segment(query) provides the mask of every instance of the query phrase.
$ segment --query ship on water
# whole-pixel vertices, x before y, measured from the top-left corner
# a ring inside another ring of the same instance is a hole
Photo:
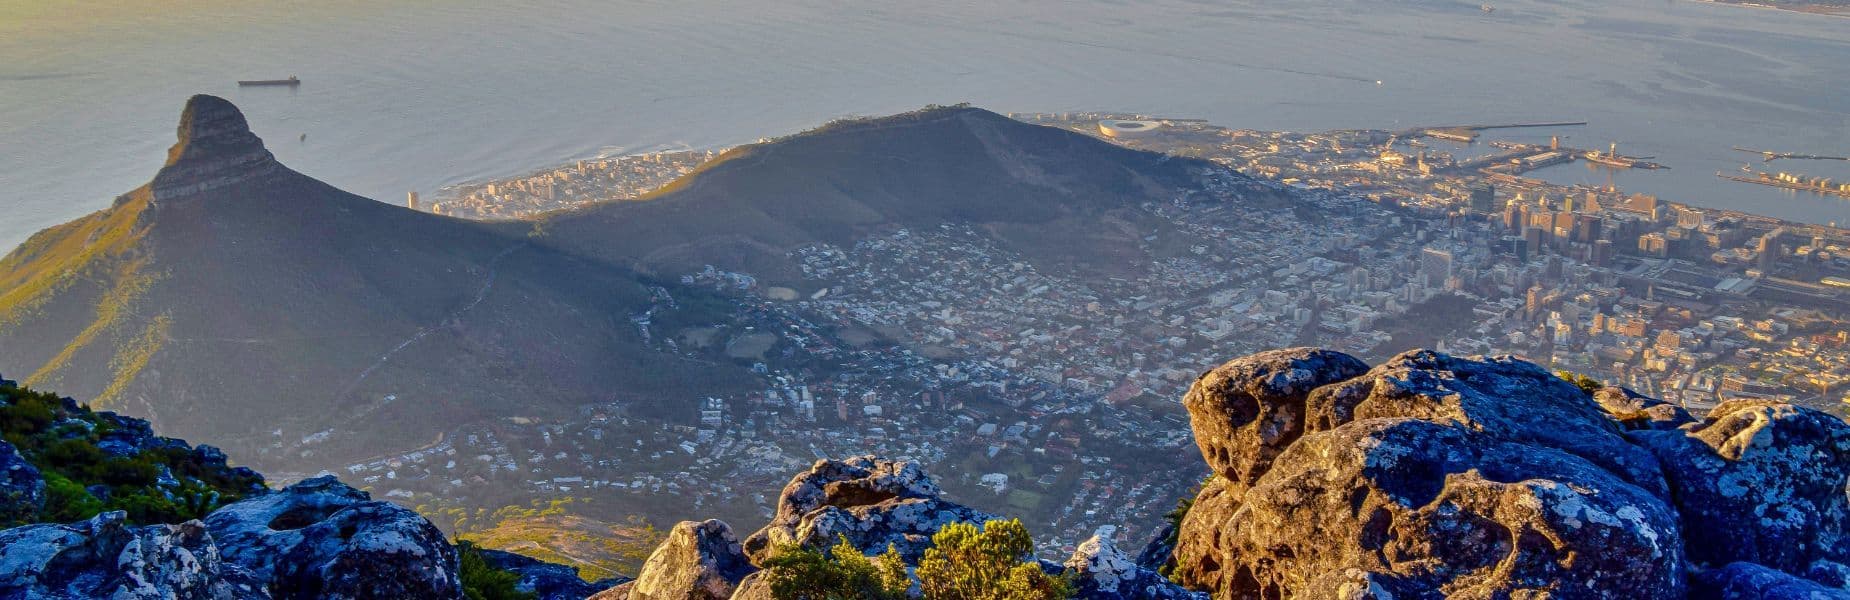
[[[285,79],[265,80],[242,80],[238,81],[238,85],[242,87],[251,86],[289,86],[291,87],[298,86],[301,82],[296,76],[292,75]]]
[[[1634,168],[1638,163],[1636,159],[1619,155],[1616,150],[1616,142],[1614,142],[1606,153],[1596,150],[1588,151],[1582,157],[1589,162],[1617,168]]]

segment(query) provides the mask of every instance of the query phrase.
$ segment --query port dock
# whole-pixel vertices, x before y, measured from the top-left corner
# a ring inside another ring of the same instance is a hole
[[[1850,157],[1816,155],[1745,148],[1736,146],[1732,148],[1737,151],[1762,155],[1764,163],[1779,159],[1812,160],[1827,160],[1850,161]]]
[[[1587,122],[1582,121],[1576,122],[1561,121],[1556,122],[1462,125],[1454,125],[1418,127],[1398,132],[1396,135],[1407,138],[1428,137],[1466,143],[1474,143],[1483,131],[1501,129],[1542,128],[1586,126]]]
[[[1752,177],[1735,175],[1718,172],[1717,177],[1738,182],[1809,192],[1850,199],[1850,183],[1836,183],[1827,178],[1815,178],[1789,173],[1769,173],[1761,172]]]

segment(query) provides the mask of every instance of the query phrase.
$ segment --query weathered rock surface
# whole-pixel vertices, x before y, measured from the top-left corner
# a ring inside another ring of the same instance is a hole
[[[626,576],[590,582],[581,579],[577,568],[542,561],[515,553],[486,549],[476,550],[487,564],[495,568],[515,573],[521,577],[517,587],[520,591],[536,594],[537,600],[582,600],[599,592],[630,581]]]
[[[0,527],[28,521],[44,508],[44,483],[39,471],[18,454],[13,445],[0,440]]]
[[[1310,357],[1320,351],[1294,349],[1235,360],[1198,380],[1188,399],[1203,457],[1219,475],[1201,489],[1179,529],[1171,561],[1177,581],[1220,598],[1596,597],[1839,598],[1850,579],[1850,542],[1844,534],[1850,479],[1850,425],[1827,414],[1776,402],[1738,401],[1722,404],[1699,422],[1679,407],[1614,387],[1590,394],[1534,365],[1510,358],[1464,359],[1428,351],[1407,352],[1350,379],[1327,383],[1307,392],[1273,383],[1289,357]],[[1290,426],[1295,394],[1302,394],[1302,428],[1293,434]],[[1249,418],[1202,419],[1219,414],[1255,415]]]
[[[1805,408],[1764,401],[1731,401],[1714,408],[1701,422],[1676,431],[1639,432],[1633,436],[1657,455],[1664,467],[1686,530],[1685,539],[1692,562],[1716,567],[1741,561],[1801,574],[1819,559],[1843,562],[1850,558],[1850,540],[1846,540],[1846,484],[1850,482],[1850,426],[1833,416]]]
[[[196,520],[178,525],[127,526],[125,512],[106,512],[87,521],[66,525],[33,525],[0,531],[0,598],[157,600],[170,599],[207,600],[259,599],[269,597],[264,585],[247,571],[222,560],[206,528]]]
[[[1642,396],[1628,389],[1617,387],[1605,387],[1593,393],[1593,398],[1610,417],[1628,430],[1657,430],[1674,429],[1697,420],[1687,411],[1679,406],[1657,399]]]
[[[461,596],[455,548],[448,544],[441,532],[416,513],[389,503],[371,500],[367,494],[340,483],[331,476],[302,481],[277,492],[238,502],[215,511],[204,520],[225,559],[249,570],[266,583],[275,598],[381,599],[454,598]]]
[[[1667,492],[1661,471],[1651,453],[1627,442],[1614,422],[1583,390],[1534,364],[1509,357],[1492,357],[1475,361],[1426,350],[1405,352],[1353,379],[1314,390],[1308,401],[1307,430],[1329,430],[1353,421],[1377,418],[1401,417],[1456,424],[1502,439],[1558,449],[1581,457],[1659,496]]]
[[[782,491],[776,513],[770,523],[747,538],[743,546],[754,564],[760,564],[778,544],[796,544],[819,548],[833,546],[841,535],[862,552],[881,552],[892,544],[908,562],[916,562],[930,544],[930,536],[946,524],[957,521],[982,523],[997,517],[940,498],[936,484],[914,463],[864,456],[840,460],[821,460],[791,481]]]
[[[1850,600],[1850,591],[1835,589],[1778,570],[1747,562],[1737,562],[1697,574],[1693,579],[1690,597],[1703,600]]]
[[[671,530],[666,540],[647,559],[636,580],[592,596],[592,600],[723,600],[731,597],[741,581],[756,570],[748,561],[730,527],[722,521],[708,520],[703,522],[685,521],[678,524]]]
[[[1224,536],[1224,526],[1239,507],[1236,495],[1228,482],[1217,476],[1201,488],[1181,523],[1172,557],[1167,564],[1172,565],[1172,577],[1177,581],[1194,588],[1212,590],[1217,588],[1226,554],[1232,548]]]
[[[1372,575],[1387,589],[1417,597],[1460,594],[1477,598],[1541,593],[1570,597],[1680,598],[1684,577],[1676,516],[1663,501],[1581,458],[1554,449],[1504,441],[1478,431],[1412,419],[1372,419],[1308,435],[1287,450],[1219,529],[1224,553],[1212,559],[1222,567],[1211,587],[1235,596],[1295,597],[1321,588],[1320,581],[1358,569]]]
[[[1182,588],[1153,570],[1142,567],[1115,546],[1110,539],[1116,528],[1108,526],[1097,531],[1093,537],[1081,543],[1073,554],[1064,564],[1064,572],[1072,578],[1077,598],[1092,600],[1205,600],[1205,596]]]
[[[1307,397],[1314,388],[1360,375],[1368,370],[1367,364],[1343,353],[1312,348],[1293,348],[1264,352],[1232,360],[1199,376],[1182,401],[1188,411],[1198,445],[1211,470],[1232,484],[1230,489],[1236,492],[1258,480],[1278,454],[1303,434]]]

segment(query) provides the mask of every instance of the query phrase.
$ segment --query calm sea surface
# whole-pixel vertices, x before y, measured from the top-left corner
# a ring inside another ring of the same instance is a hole
[[[1696,204],[1746,210],[1797,220],[1850,224],[1850,201],[1720,181],[1714,174],[1758,159],[1729,149],[1735,145],[1850,156],[1850,19],[1662,0],[1499,1],[1489,15],[1475,2],[1424,0],[891,2],[878,1],[344,0],[308,2],[0,0],[0,248],[11,247],[32,232],[106,206],[113,196],[146,181],[160,164],[184,99],[195,92],[223,95],[240,105],[280,159],[297,169],[357,193],[395,202],[404,194],[605,152],[730,145],[803,129],[834,117],[898,112],[927,104],[969,101],[997,111],[1113,110],[1209,119],[1226,126],[1297,130],[1550,120],[1587,120],[1592,126],[1561,131],[1572,145],[1598,148],[1616,140],[1627,154],[1656,156],[1673,170],[1617,174],[1619,186]],[[1575,163],[1540,173],[1554,181],[1604,183],[1608,174]],[[1780,161],[1775,168],[1850,179],[1850,163]],[[236,79],[302,77],[300,89],[237,88]]]

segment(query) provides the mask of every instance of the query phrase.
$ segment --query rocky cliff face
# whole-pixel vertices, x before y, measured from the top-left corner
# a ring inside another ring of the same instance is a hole
[[[1305,348],[1269,352],[1236,359],[1202,376],[1185,399],[1204,458],[1216,473],[1185,516],[1170,561],[1178,582],[1220,598],[1431,597],[1681,598],[1686,597],[1840,597],[1844,539],[1847,425],[1832,416],[1785,404],[1730,402],[1698,421],[1677,408],[1615,388],[1590,395],[1532,364],[1507,358],[1469,360],[1427,351],[1410,352],[1360,373],[1355,360],[1330,351]]]
[[[232,103],[216,96],[196,95],[189,99],[184,108],[177,131],[177,141],[169,150],[167,160],[152,182],[151,189],[156,200],[171,200],[270,176],[283,169],[259,138],[249,130],[245,117]]]

